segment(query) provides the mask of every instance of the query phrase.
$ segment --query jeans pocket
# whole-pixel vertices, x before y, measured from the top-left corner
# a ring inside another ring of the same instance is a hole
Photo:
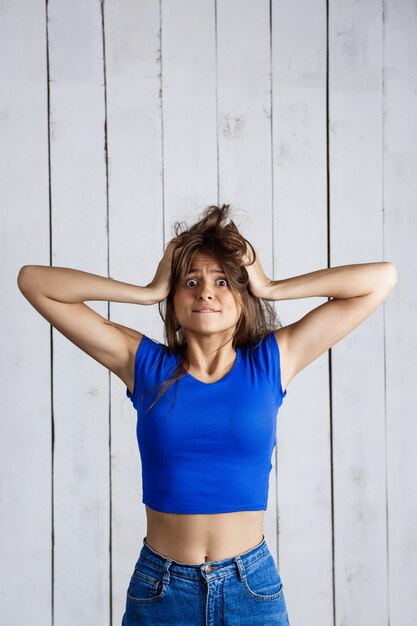
[[[255,599],[262,601],[277,600],[283,593],[283,584],[279,573],[276,567],[275,562],[269,551],[254,562],[245,567],[245,579],[243,582],[246,593]]]
[[[160,599],[165,595],[168,585],[164,583],[161,571],[161,576],[159,576],[159,572],[153,568],[141,563],[140,559],[136,564],[134,571],[131,577],[127,593],[127,600],[133,603],[149,603],[154,602]]]

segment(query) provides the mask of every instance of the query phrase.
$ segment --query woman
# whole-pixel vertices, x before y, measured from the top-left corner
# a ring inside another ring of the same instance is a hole
[[[395,265],[385,262],[341,266],[276,281],[268,279],[254,250],[229,218],[229,205],[211,206],[191,228],[179,231],[167,247],[152,281],[145,288],[66,268],[23,266],[17,279],[21,291],[38,312],[81,349],[115,373],[126,384],[126,392],[137,412],[137,434],[142,463],[143,500],[147,517],[147,532],[127,590],[123,626],[168,624],[289,625],[281,578],[263,535],[263,516],[266,508],[277,412],[295,375],[362,323],[386,298],[398,280]],[[106,320],[87,306],[84,300],[101,300],[146,304],[164,303],[165,346],[136,331]],[[282,327],[269,301],[317,296],[331,298],[296,322]]]

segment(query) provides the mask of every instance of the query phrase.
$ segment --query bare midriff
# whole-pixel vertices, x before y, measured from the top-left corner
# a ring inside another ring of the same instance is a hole
[[[189,564],[200,564],[204,562],[219,560],[232,557],[247,551],[256,546],[262,541],[263,533],[264,510],[254,511],[243,511],[214,514],[179,514],[159,512],[145,505],[147,520],[146,543],[157,552],[176,561]]]

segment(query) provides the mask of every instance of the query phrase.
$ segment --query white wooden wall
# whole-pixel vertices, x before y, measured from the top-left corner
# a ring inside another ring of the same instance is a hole
[[[122,383],[49,326],[24,299],[15,283],[20,266],[28,263],[73,267],[139,285],[150,282],[176,219],[192,223],[207,204],[231,202],[244,235],[255,244],[267,274],[276,279],[337,265],[385,260],[396,263],[400,280],[387,301],[363,325],[293,379],[279,416],[277,453],[271,478],[265,534],[282,576],[292,626],[414,626],[417,622],[417,337],[416,260],[417,210],[417,16],[413,0],[360,1],[272,0],[3,0],[0,9],[1,352],[0,441],[0,622],[9,626],[119,626],[123,612],[126,589],[146,531],[133,410]],[[93,301],[94,310],[162,340],[162,325],[157,308]],[[324,297],[276,303],[283,322],[290,323],[325,301]]]

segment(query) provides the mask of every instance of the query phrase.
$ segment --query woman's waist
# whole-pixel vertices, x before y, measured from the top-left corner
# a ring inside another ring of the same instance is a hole
[[[156,551],[162,555],[183,563],[198,564],[208,561],[220,560],[241,554],[259,544],[263,537],[263,530],[264,510],[250,511],[242,511],[214,514],[176,514],[159,512],[146,505],[147,523],[146,542]]]

